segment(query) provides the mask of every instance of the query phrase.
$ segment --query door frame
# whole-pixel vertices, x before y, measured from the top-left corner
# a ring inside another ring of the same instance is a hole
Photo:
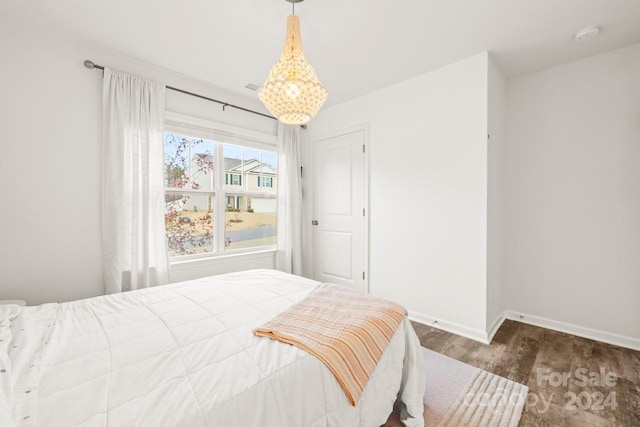
[[[364,207],[365,211],[363,228],[364,243],[364,264],[363,268],[365,273],[364,288],[366,293],[370,293],[370,273],[369,269],[370,247],[370,241],[369,237],[370,227],[370,199],[369,195],[370,189],[370,168],[369,162],[371,149],[370,146],[370,126],[368,122],[362,124],[353,126],[330,132],[317,135],[311,135],[310,160],[311,158],[312,169],[310,174],[311,200],[309,205],[311,206],[311,213],[308,226],[310,231],[309,235],[311,239],[311,260],[310,265],[312,278],[316,278],[316,256],[315,252],[316,244],[316,239],[315,228],[309,222],[315,218],[316,209],[315,156],[315,150],[316,144],[319,144],[329,139],[358,132],[363,132],[364,136]]]

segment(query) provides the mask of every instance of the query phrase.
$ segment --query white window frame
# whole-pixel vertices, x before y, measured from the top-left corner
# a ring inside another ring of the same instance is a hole
[[[164,132],[168,132],[196,138],[200,138],[214,142],[214,171],[215,175],[213,190],[198,190],[186,188],[179,188],[175,189],[164,187],[165,194],[173,193],[178,194],[205,194],[214,196],[214,210],[213,215],[214,231],[213,252],[175,256],[170,258],[171,264],[200,259],[212,259],[245,254],[263,253],[267,251],[276,251],[276,245],[259,246],[243,249],[225,249],[225,221],[219,221],[220,215],[226,215],[226,196],[239,196],[277,199],[277,192],[253,192],[245,191],[244,181],[241,190],[225,191],[225,174],[223,156],[223,148],[225,143],[258,149],[272,151],[277,153],[277,139],[276,135],[259,132],[167,111],[165,115],[165,121]],[[235,135],[242,141],[220,141],[216,139],[216,131]],[[231,175],[228,182],[232,182]]]

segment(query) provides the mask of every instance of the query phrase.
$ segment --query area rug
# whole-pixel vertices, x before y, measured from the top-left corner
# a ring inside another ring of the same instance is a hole
[[[425,375],[426,373],[426,389],[424,397],[424,409],[425,427],[516,427],[521,417],[528,391],[527,387],[424,348],[423,348]],[[398,427],[402,426],[396,411],[392,415],[383,427]]]

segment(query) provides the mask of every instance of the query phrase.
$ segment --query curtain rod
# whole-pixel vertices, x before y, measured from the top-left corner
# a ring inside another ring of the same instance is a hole
[[[220,104],[223,106],[223,112],[226,107],[231,107],[243,111],[265,117],[270,119],[277,120],[275,117],[252,110],[232,104],[222,101],[211,98],[167,85],[166,88],[171,90],[206,100]],[[88,69],[92,70],[93,69],[104,70],[104,66],[99,65],[89,60],[84,60],[84,66]],[[306,129],[306,125],[300,126],[304,129]]]

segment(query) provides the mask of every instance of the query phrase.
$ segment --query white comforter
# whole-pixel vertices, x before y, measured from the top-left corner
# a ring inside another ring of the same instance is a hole
[[[111,427],[288,426],[294,427],[335,426],[377,427],[385,423],[398,393],[414,418],[407,421],[408,426],[423,426],[422,416],[424,384],[420,346],[412,327],[406,319],[399,327],[371,377],[357,406],[351,406],[335,378],[320,361],[299,348],[252,335],[251,330],[306,296],[318,282],[269,270],[254,270],[74,302],[33,307],[0,306],[0,426],[31,427],[107,426]]]

